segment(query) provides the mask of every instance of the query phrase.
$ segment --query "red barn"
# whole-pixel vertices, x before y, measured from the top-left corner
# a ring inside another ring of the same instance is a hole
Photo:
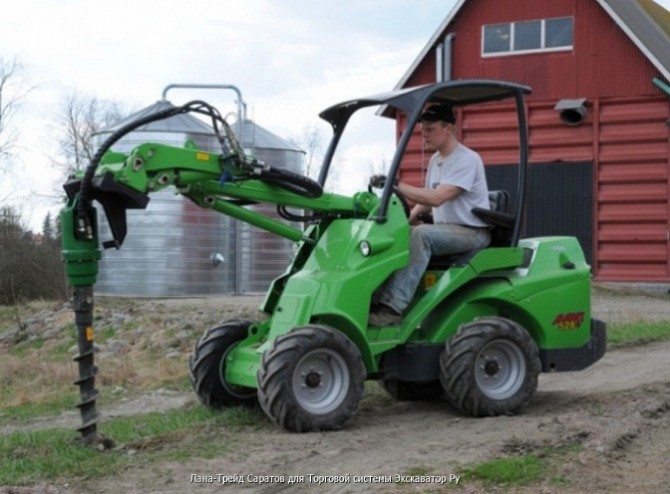
[[[578,236],[598,281],[670,281],[670,187],[669,128],[670,106],[666,81],[670,80],[670,13],[650,0],[459,0],[396,87],[400,88],[449,79],[484,78],[509,80],[529,85],[534,90],[527,103],[530,160],[525,232],[527,236],[562,234]],[[505,188],[514,193],[514,166],[518,160],[516,124],[512,106],[498,103],[459,110],[459,139],[479,152],[485,161],[490,189]],[[428,159],[416,134],[401,170],[404,180],[419,184]],[[398,132],[404,127],[405,118],[398,116]]]

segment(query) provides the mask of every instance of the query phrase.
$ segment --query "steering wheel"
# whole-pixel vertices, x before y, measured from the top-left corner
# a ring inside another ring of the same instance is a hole
[[[400,192],[398,187],[394,185],[393,190],[393,191],[400,201],[404,211],[409,220],[411,209],[407,200],[405,196]]]
[[[382,189],[385,185],[385,181],[386,177],[379,175],[372,175],[370,179],[368,186],[368,192],[372,192],[372,188]],[[409,204],[406,198],[400,191],[396,184],[392,189],[394,193],[398,198],[407,217],[408,219],[410,215],[410,210]]]

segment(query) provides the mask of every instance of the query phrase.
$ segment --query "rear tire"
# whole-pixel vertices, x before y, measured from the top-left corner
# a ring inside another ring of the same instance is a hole
[[[460,327],[457,333],[448,340],[440,359],[440,379],[448,400],[458,409],[473,416],[513,415],[527,405],[537,388],[541,367],[537,345],[525,329],[514,322],[503,318],[492,317],[478,320]]]
[[[359,350],[348,338],[338,331],[324,326],[306,326],[292,331],[275,339],[271,347],[264,353],[257,376],[259,403],[268,416],[276,423],[285,429],[298,432],[326,431],[340,428],[349,417],[354,414],[363,395],[366,372]]]
[[[243,320],[230,320],[219,326],[208,329],[200,339],[196,342],[194,350],[189,359],[189,367],[192,386],[201,402],[210,408],[217,409],[240,406],[250,406],[255,405],[257,392],[255,388],[243,387],[227,383],[225,379],[225,363],[228,353],[241,341],[247,337],[249,326],[253,323]]]

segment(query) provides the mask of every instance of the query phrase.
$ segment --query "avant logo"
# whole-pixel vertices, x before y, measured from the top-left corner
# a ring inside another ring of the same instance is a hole
[[[557,326],[559,330],[574,330],[578,329],[582,326],[585,316],[585,312],[576,312],[574,313],[566,313],[557,315],[555,319],[553,320],[552,325]]]

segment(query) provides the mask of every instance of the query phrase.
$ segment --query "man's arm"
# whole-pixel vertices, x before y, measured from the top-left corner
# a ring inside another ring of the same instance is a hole
[[[459,195],[463,190],[459,187],[447,184],[443,184],[434,189],[423,188],[414,186],[400,182],[398,185],[398,191],[402,194],[409,200],[423,206],[429,209],[433,207],[438,207],[448,201],[453,199]]]
[[[423,213],[431,213],[431,207],[420,204],[416,204],[410,211],[409,220],[409,225],[414,225],[418,223],[418,216]]]

